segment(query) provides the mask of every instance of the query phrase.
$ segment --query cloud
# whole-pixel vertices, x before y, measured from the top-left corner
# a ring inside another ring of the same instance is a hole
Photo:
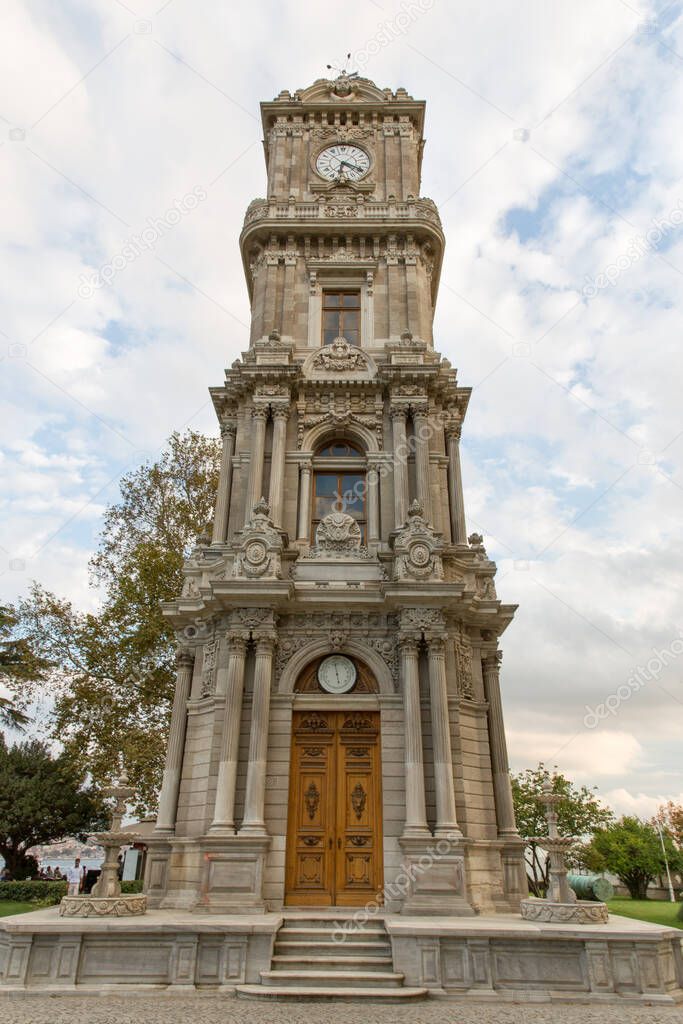
[[[604,699],[655,646],[668,643],[680,620],[683,426],[680,415],[683,236],[680,229],[590,298],[584,289],[681,200],[683,141],[671,128],[683,113],[683,87],[676,53],[683,53],[683,21],[678,4],[658,15],[655,5],[578,1],[571,5],[468,3],[434,5],[368,62],[366,73],[381,85],[402,86],[428,101],[422,192],[438,201],[448,241],[435,326],[436,347],[458,367],[461,384],[474,387],[462,441],[467,515],[500,565],[499,594],[521,608],[505,636],[504,693],[513,750],[528,760],[581,731],[585,706]],[[321,77],[319,39],[329,37],[329,9],[257,2],[241,11],[237,45],[233,10],[216,6],[200,16],[180,0],[162,7],[140,0],[135,11],[101,0],[75,7],[10,1],[0,48],[8,95],[0,186],[11,197],[0,231],[3,256],[0,417],[9,437],[0,450],[2,532],[0,566],[6,599],[18,595],[33,576],[89,607],[86,564],[96,540],[98,511],[115,497],[119,475],[157,451],[170,431],[189,425],[216,433],[207,390],[247,345],[249,308],[237,241],[247,203],[265,189],[258,102]],[[613,791],[660,793],[660,773],[670,769],[665,792],[680,793],[677,757],[669,747],[661,765],[659,737],[681,732],[677,665],[626,704],[616,722],[570,744],[567,764]],[[104,287],[85,299],[78,289],[137,233],[198,185],[208,197]],[[348,49],[360,50],[400,8],[361,5],[344,10]],[[531,707],[539,718],[529,734],[520,725]]]

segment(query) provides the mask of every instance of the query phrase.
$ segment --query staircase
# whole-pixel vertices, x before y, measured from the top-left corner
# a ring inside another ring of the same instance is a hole
[[[276,938],[270,971],[261,971],[261,983],[237,986],[237,997],[296,1001],[307,1000],[362,1000],[376,1002],[400,1003],[425,998],[427,989],[404,987],[404,975],[394,972],[390,940],[383,922],[377,919],[364,926],[356,925],[350,918],[342,919],[331,916],[306,918],[306,916],[285,916]],[[343,928],[343,940],[338,939]]]

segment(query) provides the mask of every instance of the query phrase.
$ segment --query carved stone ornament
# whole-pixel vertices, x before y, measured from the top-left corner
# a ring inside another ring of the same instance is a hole
[[[424,630],[428,631],[445,630],[445,624],[443,612],[439,609],[433,608],[404,608],[400,614],[400,629],[402,632],[411,633],[415,632],[421,634]]]
[[[361,350],[353,346],[343,337],[337,337],[331,344],[326,346],[316,355],[311,364],[313,369],[331,372],[344,372],[363,371],[368,368],[368,362]]]
[[[422,504],[414,500],[408,511],[408,519],[405,525],[395,538],[394,545],[395,556],[393,573],[395,580],[442,580],[444,575],[442,561],[439,553],[441,542],[424,518]]]
[[[468,641],[461,637],[456,637],[454,644],[454,649],[456,665],[456,672],[458,694],[466,699],[473,699],[472,664],[472,650]]]
[[[568,903],[553,903],[543,899],[531,898],[520,901],[521,917],[525,920],[569,924],[604,924],[608,922],[609,917],[607,904],[601,902],[579,901]]]
[[[282,537],[274,527],[270,518],[270,507],[263,497],[254,507],[252,517],[242,533],[232,572],[233,577],[252,579],[282,579],[281,554],[283,547]]]
[[[211,696],[215,691],[215,683],[217,659],[218,647],[218,642],[214,639],[205,645],[204,649],[202,665],[201,686],[201,696],[202,698]]]
[[[468,538],[469,545],[477,560],[487,560],[487,554],[483,542],[483,535],[476,533],[472,533]]]
[[[353,517],[341,511],[334,511],[323,518],[316,529],[315,543],[318,548],[325,551],[353,553],[360,548],[361,540],[361,533],[359,525]]]
[[[147,897],[141,893],[134,896],[129,895],[106,898],[92,898],[81,896],[70,897],[64,896],[59,907],[59,916],[66,917],[102,917],[106,916],[119,917],[138,916],[146,913],[147,907]]]

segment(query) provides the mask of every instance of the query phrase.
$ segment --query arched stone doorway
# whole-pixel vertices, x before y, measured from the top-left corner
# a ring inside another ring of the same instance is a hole
[[[289,906],[363,906],[373,900],[380,900],[383,886],[383,853],[380,714],[378,710],[361,707],[354,700],[344,709],[344,698],[328,694],[319,681],[320,668],[328,659],[320,657],[303,667],[295,685],[295,692],[308,695],[320,694],[315,706],[293,711],[286,855],[285,904]],[[343,656],[354,664],[357,679],[348,693],[369,695],[380,692],[377,682],[369,667],[358,659]]]

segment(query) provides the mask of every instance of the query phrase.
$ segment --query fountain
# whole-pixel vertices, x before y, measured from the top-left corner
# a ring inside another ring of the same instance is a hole
[[[108,831],[93,834],[90,838],[105,849],[105,857],[100,876],[89,895],[66,896],[60,901],[59,916],[72,917],[125,916],[146,914],[146,896],[140,893],[127,895],[122,894],[120,881],[118,877],[118,857],[121,846],[138,838],[138,834],[122,831],[121,824],[128,800],[134,795],[135,789],[128,784],[127,774],[123,771],[118,781],[103,790],[104,796],[115,800],[111,818],[111,825]]]
[[[602,924],[608,922],[608,912],[606,903],[584,900],[578,900],[567,879],[568,870],[566,862],[567,855],[578,840],[574,837],[559,836],[557,806],[563,799],[561,794],[553,793],[551,781],[547,780],[542,787],[541,803],[545,806],[548,825],[548,836],[532,839],[547,853],[549,861],[549,882],[545,900],[533,897],[521,901],[521,915],[524,920],[574,924]]]

